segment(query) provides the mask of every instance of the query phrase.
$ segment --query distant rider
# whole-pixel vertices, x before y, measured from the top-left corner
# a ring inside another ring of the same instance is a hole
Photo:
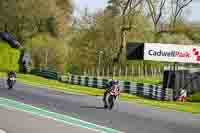
[[[8,78],[13,76],[14,77],[16,78],[16,72],[12,71],[8,72]]]
[[[8,72],[8,77],[7,81],[9,82],[10,78],[12,77],[16,78],[16,72],[15,71],[12,71]]]

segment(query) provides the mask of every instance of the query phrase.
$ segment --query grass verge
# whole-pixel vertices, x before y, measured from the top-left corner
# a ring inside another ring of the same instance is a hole
[[[37,86],[46,86],[52,88],[54,88],[59,91],[70,92],[74,93],[85,94],[95,96],[102,96],[104,91],[105,90],[93,88],[80,86],[76,85],[72,85],[58,82],[58,81],[53,80],[49,80],[44,78],[32,75],[17,74],[17,80],[22,82]],[[168,109],[185,112],[189,112],[197,114],[200,114],[200,103],[195,103],[187,102],[183,103],[175,102],[159,101],[155,100],[151,100],[140,97],[134,95],[122,93],[120,97],[120,100],[132,102],[140,104],[143,104],[152,106],[159,107],[163,109]],[[5,76],[5,74],[4,73],[0,73],[0,76]]]

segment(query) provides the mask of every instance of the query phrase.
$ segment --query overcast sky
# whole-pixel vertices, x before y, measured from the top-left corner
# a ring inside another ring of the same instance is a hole
[[[200,14],[200,0],[193,0],[193,1],[191,5],[191,9],[190,20],[199,21],[200,21],[200,17],[199,12]]]
[[[75,15],[77,15],[79,13],[86,7],[90,10],[89,11],[93,12],[99,9],[101,9],[105,8],[106,4],[107,4],[107,0],[74,0],[75,8]],[[200,0],[193,0],[192,4],[190,6],[189,15],[187,19],[191,21],[200,21],[200,14],[199,16],[200,10]]]

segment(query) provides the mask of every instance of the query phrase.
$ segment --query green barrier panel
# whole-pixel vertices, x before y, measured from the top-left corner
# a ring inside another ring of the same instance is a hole
[[[37,69],[32,69],[30,73],[36,75],[44,77],[50,79],[57,80],[58,79],[58,75],[57,72],[49,70],[44,69],[40,69],[36,68]]]

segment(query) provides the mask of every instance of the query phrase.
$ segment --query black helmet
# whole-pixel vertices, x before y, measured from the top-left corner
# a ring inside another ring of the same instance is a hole
[[[117,80],[113,80],[114,85],[115,84],[118,84],[120,82]]]

